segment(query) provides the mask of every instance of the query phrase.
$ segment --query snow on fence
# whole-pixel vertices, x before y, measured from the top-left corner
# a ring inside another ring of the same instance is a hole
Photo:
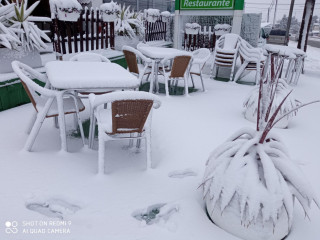
[[[145,21],[145,40],[146,42],[151,41],[155,41],[162,40],[166,41],[167,31],[167,22],[162,21],[162,15],[157,21],[153,22],[151,22]]]
[[[74,22],[60,21],[56,16],[53,20],[52,34],[54,42],[54,49],[58,56],[61,61],[63,55],[69,53],[74,53],[87,51],[107,48],[109,47],[113,49],[115,44],[114,22],[104,22],[100,13],[100,10],[91,8],[90,10],[87,9],[82,12],[78,21]]]
[[[200,28],[200,30],[198,34],[187,34],[185,31],[184,34],[183,42],[182,44],[184,49],[188,51],[192,51],[196,50],[200,48],[206,48],[210,50],[211,51],[213,51],[215,47],[217,37],[214,32],[210,25],[207,29],[207,26],[202,27],[204,28]]]

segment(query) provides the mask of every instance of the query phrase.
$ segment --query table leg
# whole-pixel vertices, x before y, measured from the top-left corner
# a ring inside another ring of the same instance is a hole
[[[155,78],[155,91],[157,95],[159,92],[159,86],[158,79],[159,65],[159,61],[157,61],[159,60],[155,61],[155,70],[154,68],[155,72],[154,70]]]

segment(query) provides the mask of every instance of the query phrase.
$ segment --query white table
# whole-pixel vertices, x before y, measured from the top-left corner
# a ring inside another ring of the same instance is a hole
[[[139,79],[119,65],[114,63],[96,62],[84,62],[54,61],[46,63],[45,67],[49,82],[55,89],[85,92],[94,92],[108,89],[112,90],[119,89],[134,89],[139,87]],[[62,150],[67,151],[65,122],[65,118],[62,101],[59,101],[61,111],[59,113],[59,122],[65,124],[60,127],[61,135],[60,133]]]
[[[57,89],[77,90],[82,91],[109,89],[133,89],[139,87],[139,82],[138,78],[119,65],[114,63],[96,62],[83,62],[61,61],[54,61],[46,64],[45,66],[48,79],[52,86]]]
[[[138,49],[141,53],[150,58],[155,60],[155,77],[156,93],[160,92],[159,91],[158,78],[159,67],[159,64],[162,59],[173,57],[179,55],[187,55],[191,56],[192,54],[186,51],[172,48],[154,47],[149,46],[147,47],[138,47]]]

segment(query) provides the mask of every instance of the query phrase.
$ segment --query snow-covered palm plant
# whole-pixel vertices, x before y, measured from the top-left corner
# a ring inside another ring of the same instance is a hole
[[[17,35],[21,43],[24,50],[35,50],[46,49],[46,45],[43,39],[49,42],[51,41],[49,37],[32,22],[27,21],[30,15],[40,2],[39,0],[33,4],[27,9],[28,0],[22,0],[20,4],[17,0],[14,7],[14,11],[8,14],[7,17],[11,24],[9,29],[16,29]]]
[[[126,7],[125,4],[121,7],[120,13],[119,11],[118,17],[115,21],[115,30],[118,36],[126,36],[130,38],[134,38],[137,36],[143,35],[143,31],[144,29],[142,21],[140,12],[135,12],[130,10],[130,6]]]
[[[17,33],[16,29],[8,28],[8,22],[7,15],[13,12],[15,4],[2,5],[0,2],[0,47],[1,45],[9,49],[15,48],[21,43],[17,35]]]
[[[303,208],[307,216],[313,201],[319,206],[319,201],[306,178],[296,163],[292,161],[288,152],[281,140],[276,134],[270,131],[281,119],[294,112],[299,108],[309,104],[303,104],[277,118],[281,108],[291,93],[286,94],[272,115],[270,110],[274,91],[267,89],[264,80],[260,80],[257,120],[257,129],[242,129],[233,135],[212,153],[207,163],[202,188],[209,216],[218,226],[239,237],[248,240],[280,240],[288,234],[292,225],[294,201],[296,198]],[[277,82],[273,77],[271,86],[276,87]]]

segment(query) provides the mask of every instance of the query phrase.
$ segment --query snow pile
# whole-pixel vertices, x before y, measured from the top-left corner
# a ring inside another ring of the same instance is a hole
[[[186,23],[185,28],[186,34],[198,34],[200,30],[200,26],[201,27],[198,23]]]
[[[215,34],[216,35],[220,36],[221,35],[228,33],[232,32],[231,31],[231,27],[232,28],[229,24],[218,24],[214,26]]]
[[[172,14],[168,11],[165,11],[161,12],[161,20],[164,22],[169,22],[171,15]]]
[[[100,10],[102,14],[103,20],[106,22],[110,22],[114,21],[117,17],[117,16],[120,12],[120,6],[116,3],[112,1],[109,3],[105,3],[100,6]]]
[[[148,8],[150,9],[145,10],[146,18],[148,22],[155,22],[159,19],[160,15],[160,10],[158,9],[154,9]]]

